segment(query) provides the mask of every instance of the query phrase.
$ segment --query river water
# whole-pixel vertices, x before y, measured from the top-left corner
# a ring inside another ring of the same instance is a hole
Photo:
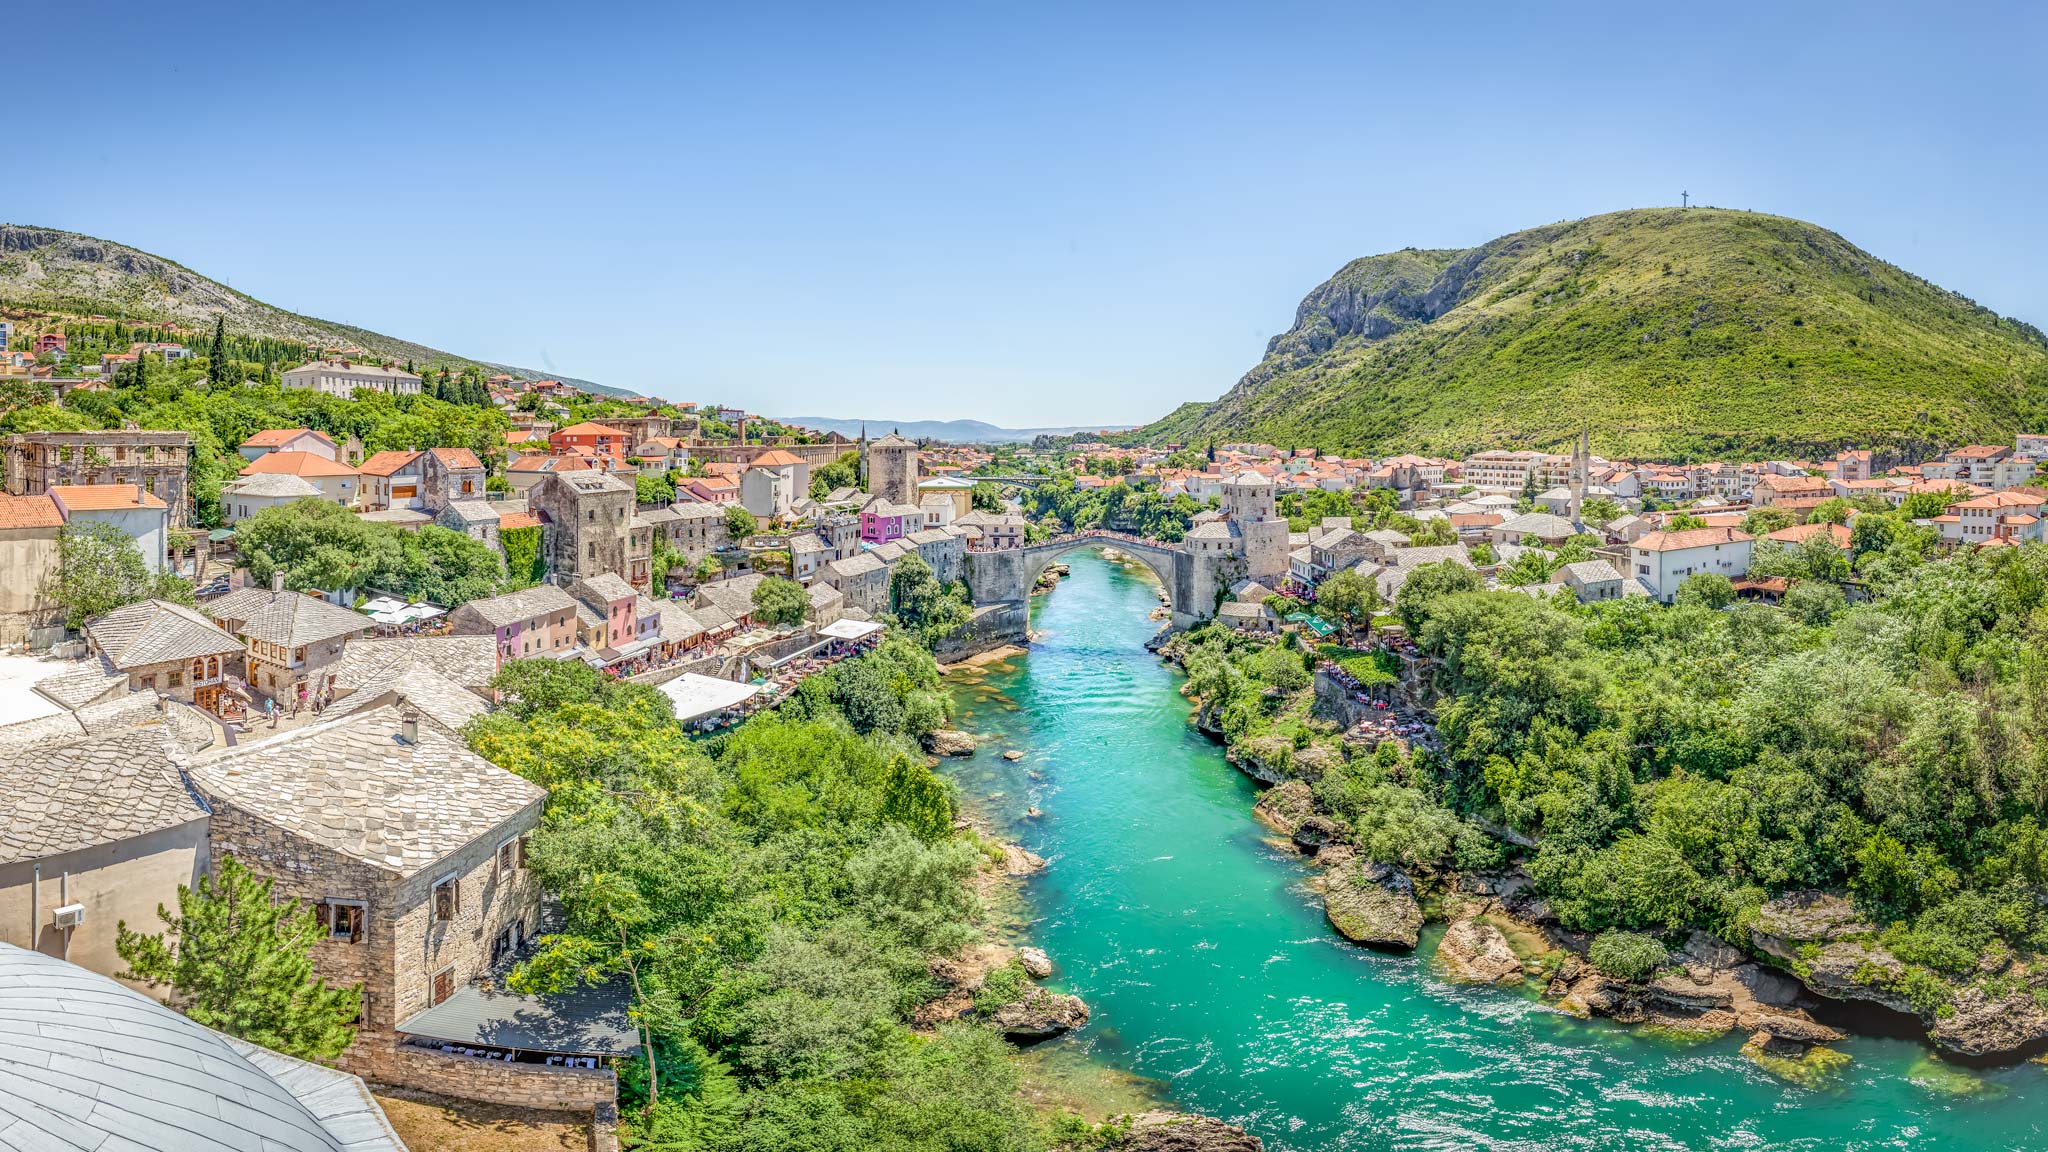
[[[1770,1077],[1739,1054],[1740,1035],[1702,1043],[1663,1038],[1549,1012],[1529,994],[1445,985],[1429,967],[1434,931],[1414,956],[1381,955],[1343,943],[1327,929],[1299,858],[1270,846],[1250,814],[1256,788],[1188,725],[1177,674],[1142,647],[1159,625],[1145,617],[1158,600],[1150,577],[1086,551],[1069,555],[1073,575],[1034,609],[1041,640],[1024,656],[952,680],[960,727],[983,735],[983,751],[951,768],[969,804],[1052,864],[1028,885],[1025,937],[1049,951],[1059,969],[1050,984],[1083,997],[1094,1011],[1089,1027],[1055,1043],[1056,1052],[1151,1080],[1172,1106],[1229,1118],[1263,1138],[1268,1149],[2048,1149],[2048,1070],[2036,1063],[1979,1073],[1936,1063],[1911,1041],[1858,1038],[1836,1046],[1854,1058],[1828,1089],[1797,1088]]]

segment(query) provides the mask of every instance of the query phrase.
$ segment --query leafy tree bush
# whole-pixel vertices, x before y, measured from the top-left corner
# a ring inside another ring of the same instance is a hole
[[[770,575],[755,587],[752,597],[755,621],[769,625],[794,625],[802,622],[809,608],[808,595],[802,586],[791,580]]]
[[[724,522],[728,535],[736,543],[759,532],[759,526],[757,520],[748,510],[737,504],[727,505],[724,514]]]
[[[1611,929],[1597,935],[1589,946],[1588,958],[1594,967],[1606,975],[1630,983],[1642,982],[1669,961],[1669,953],[1655,938],[1637,933]]]
[[[1681,584],[1674,598],[1674,603],[1683,606],[1698,606],[1710,609],[1719,609],[1733,603],[1736,594],[1729,578],[1719,573],[1703,572],[1687,577]]]
[[[75,520],[62,525],[57,531],[58,561],[39,592],[43,598],[64,608],[66,628],[76,629],[91,619],[143,599],[160,599],[191,606],[194,596],[190,582],[168,571],[151,574],[137,543],[113,524],[94,520]]]

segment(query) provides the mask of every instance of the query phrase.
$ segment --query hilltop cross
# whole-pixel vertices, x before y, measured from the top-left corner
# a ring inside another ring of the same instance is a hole
[[[1682,191],[1681,195],[1682,201],[1682,208],[1686,208],[1689,207],[1689,191]]]

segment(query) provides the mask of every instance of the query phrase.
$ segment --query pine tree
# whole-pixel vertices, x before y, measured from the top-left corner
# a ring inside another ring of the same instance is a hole
[[[310,908],[294,900],[273,901],[271,879],[256,876],[231,856],[223,856],[217,876],[202,877],[197,891],[180,885],[176,916],[160,905],[157,913],[168,929],[156,936],[130,930],[123,920],[117,926],[117,951],[129,968],[118,976],[174,989],[186,1015],[204,1025],[285,1054],[312,1061],[331,1061],[351,1044],[362,1001],[362,985],[335,989],[313,976],[311,948],[325,931]]]
[[[226,379],[227,350],[224,329],[224,314],[216,314],[216,329],[209,351],[209,360],[208,375],[209,382],[218,384]]]

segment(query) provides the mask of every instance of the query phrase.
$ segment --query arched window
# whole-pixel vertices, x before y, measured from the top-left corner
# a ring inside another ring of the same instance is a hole
[[[202,658],[194,658],[192,665],[192,677],[195,682],[204,679],[206,674],[205,671],[206,661]]]

